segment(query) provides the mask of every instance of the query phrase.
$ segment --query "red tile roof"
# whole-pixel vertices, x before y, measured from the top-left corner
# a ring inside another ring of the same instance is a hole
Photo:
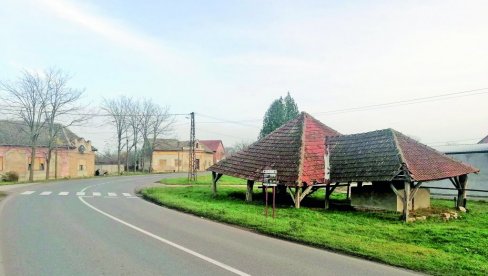
[[[227,175],[258,181],[262,180],[261,170],[266,169],[274,169],[278,171],[277,177],[279,182],[290,185],[300,184],[304,182],[309,183],[316,181],[323,184],[324,178],[324,157],[325,151],[324,140],[326,136],[337,135],[341,134],[325,125],[308,114],[303,111],[299,116],[243,150],[223,160],[209,168],[208,170]]]
[[[407,175],[407,180],[418,181],[427,181],[444,179],[460,175],[479,172],[479,169],[455,160],[448,156],[416,141],[400,132],[391,129],[387,129],[364,133],[326,138],[329,146],[330,166],[330,178],[331,182],[384,181],[392,181],[402,175]]]
[[[488,134],[487,136],[478,142],[478,144],[481,144],[488,143]]]
[[[476,173],[480,170],[468,164],[465,164],[454,159],[407,136],[399,132],[394,131],[397,141],[411,178],[416,181],[421,181],[438,180],[463,175],[463,174]]]
[[[219,146],[220,144],[221,146],[221,143],[223,148],[223,144],[221,140],[199,140],[199,142],[203,144],[213,151],[217,151]]]

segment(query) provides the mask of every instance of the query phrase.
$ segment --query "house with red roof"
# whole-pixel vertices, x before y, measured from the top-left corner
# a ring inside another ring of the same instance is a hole
[[[225,149],[223,144],[221,140],[199,140],[200,143],[203,144],[213,152],[213,162],[214,164],[224,159],[225,155]]]

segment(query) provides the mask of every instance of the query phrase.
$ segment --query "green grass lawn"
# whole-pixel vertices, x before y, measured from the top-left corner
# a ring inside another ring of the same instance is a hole
[[[245,227],[262,233],[319,247],[359,256],[397,266],[439,275],[488,275],[488,203],[469,201],[468,206],[470,213],[462,214],[460,219],[445,222],[437,218],[433,218],[408,224],[399,221],[399,214],[394,212],[365,212],[350,210],[325,210],[321,208],[323,201],[319,195],[305,199],[300,210],[291,208],[289,196],[282,198],[282,203],[277,210],[277,216],[274,220],[270,217],[265,218],[261,192],[255,189],[254,202],[244,203],[245,191],[244,187],[219,187],[218,196],[213,198],[209,187],[198,186],[188,187],[163,187],[149,188],[142,191],[144,197],[166,206],[216,220]],[[452,201],[442,200],[431,200],[434,208],[446,209],[452,207]],[[339,194],[334,198],[344,198]]]
[[[218,185],[246,185],[246,180],[229,176],[223,176],[218,180]],[[184,177],[180,178],[173,178],[161,179],[160,182],[169,185],[189,185],[189,183],[187,177]],[[205,175],[201,175],[197,176],[197,180],[194,184],[193,182],[192,185],[211,185],[212,181],[212,176],[207,174]]]

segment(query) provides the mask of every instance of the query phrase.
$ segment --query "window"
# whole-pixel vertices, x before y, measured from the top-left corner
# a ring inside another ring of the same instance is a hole
[[[78,170],[81,171],[85,171],[86,169],[86,160],[81,159],[81,160],[78,161]]]
[[[195,159],[195,168],[196,170],[200,170],[200,159]]]
[[[35,165],[34,170],[37,171],[43,171],[45,168],[45,158],[40,157],[36,157],[35,160]],[[30,170],[32,165],[31,159],[29,156],[28,163],[28,170]]]

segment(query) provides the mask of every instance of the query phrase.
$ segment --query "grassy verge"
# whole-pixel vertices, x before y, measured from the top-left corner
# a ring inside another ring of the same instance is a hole
[[[0,186],[7,185],[19,184],[19,182],[12,182],[0,181]]]
[[[222,176],[219,180],[218,184],[221,185],[246,185],[246,180],[229,176]],[[164,179],[160,180],[160,183],[163,183],[167,185],[190,185],[187,178],[186,177],[180,178],[182,177],[178,178],[172,178]],[[212,181],[212,176],[210,175],[199,175],[196,182],[191,184],[194,185],[211,185]]]
[[[488,202],[468,202],[470,212],[462,215],[460,219],[447,222],[434,218],[409,224],[404,224],[398,220],[398,214],[393,212],[367,212],[336,210],[326,210],[311,207],[298,209],[290,208],[289,202],[277,208],[277,219],[263,217],[262,193],[256,194],[252,203],[244,203],[244,189],[240,187],[219,187],[219,195],[214,199],[208,187],[198,186],[170,188],[159,187],[146,189],[141,192],[145,198],[166,206],[220,221],[245,227],[262,233],[319,247],[359,256],[393,265],[438,275],[488,275]],[[446,209],[452,205],[452,201],[440,200],[432,200],[432,205],[436,208]],[[302,202],[306,206],[320,206],[323,202],[314,196]]]

